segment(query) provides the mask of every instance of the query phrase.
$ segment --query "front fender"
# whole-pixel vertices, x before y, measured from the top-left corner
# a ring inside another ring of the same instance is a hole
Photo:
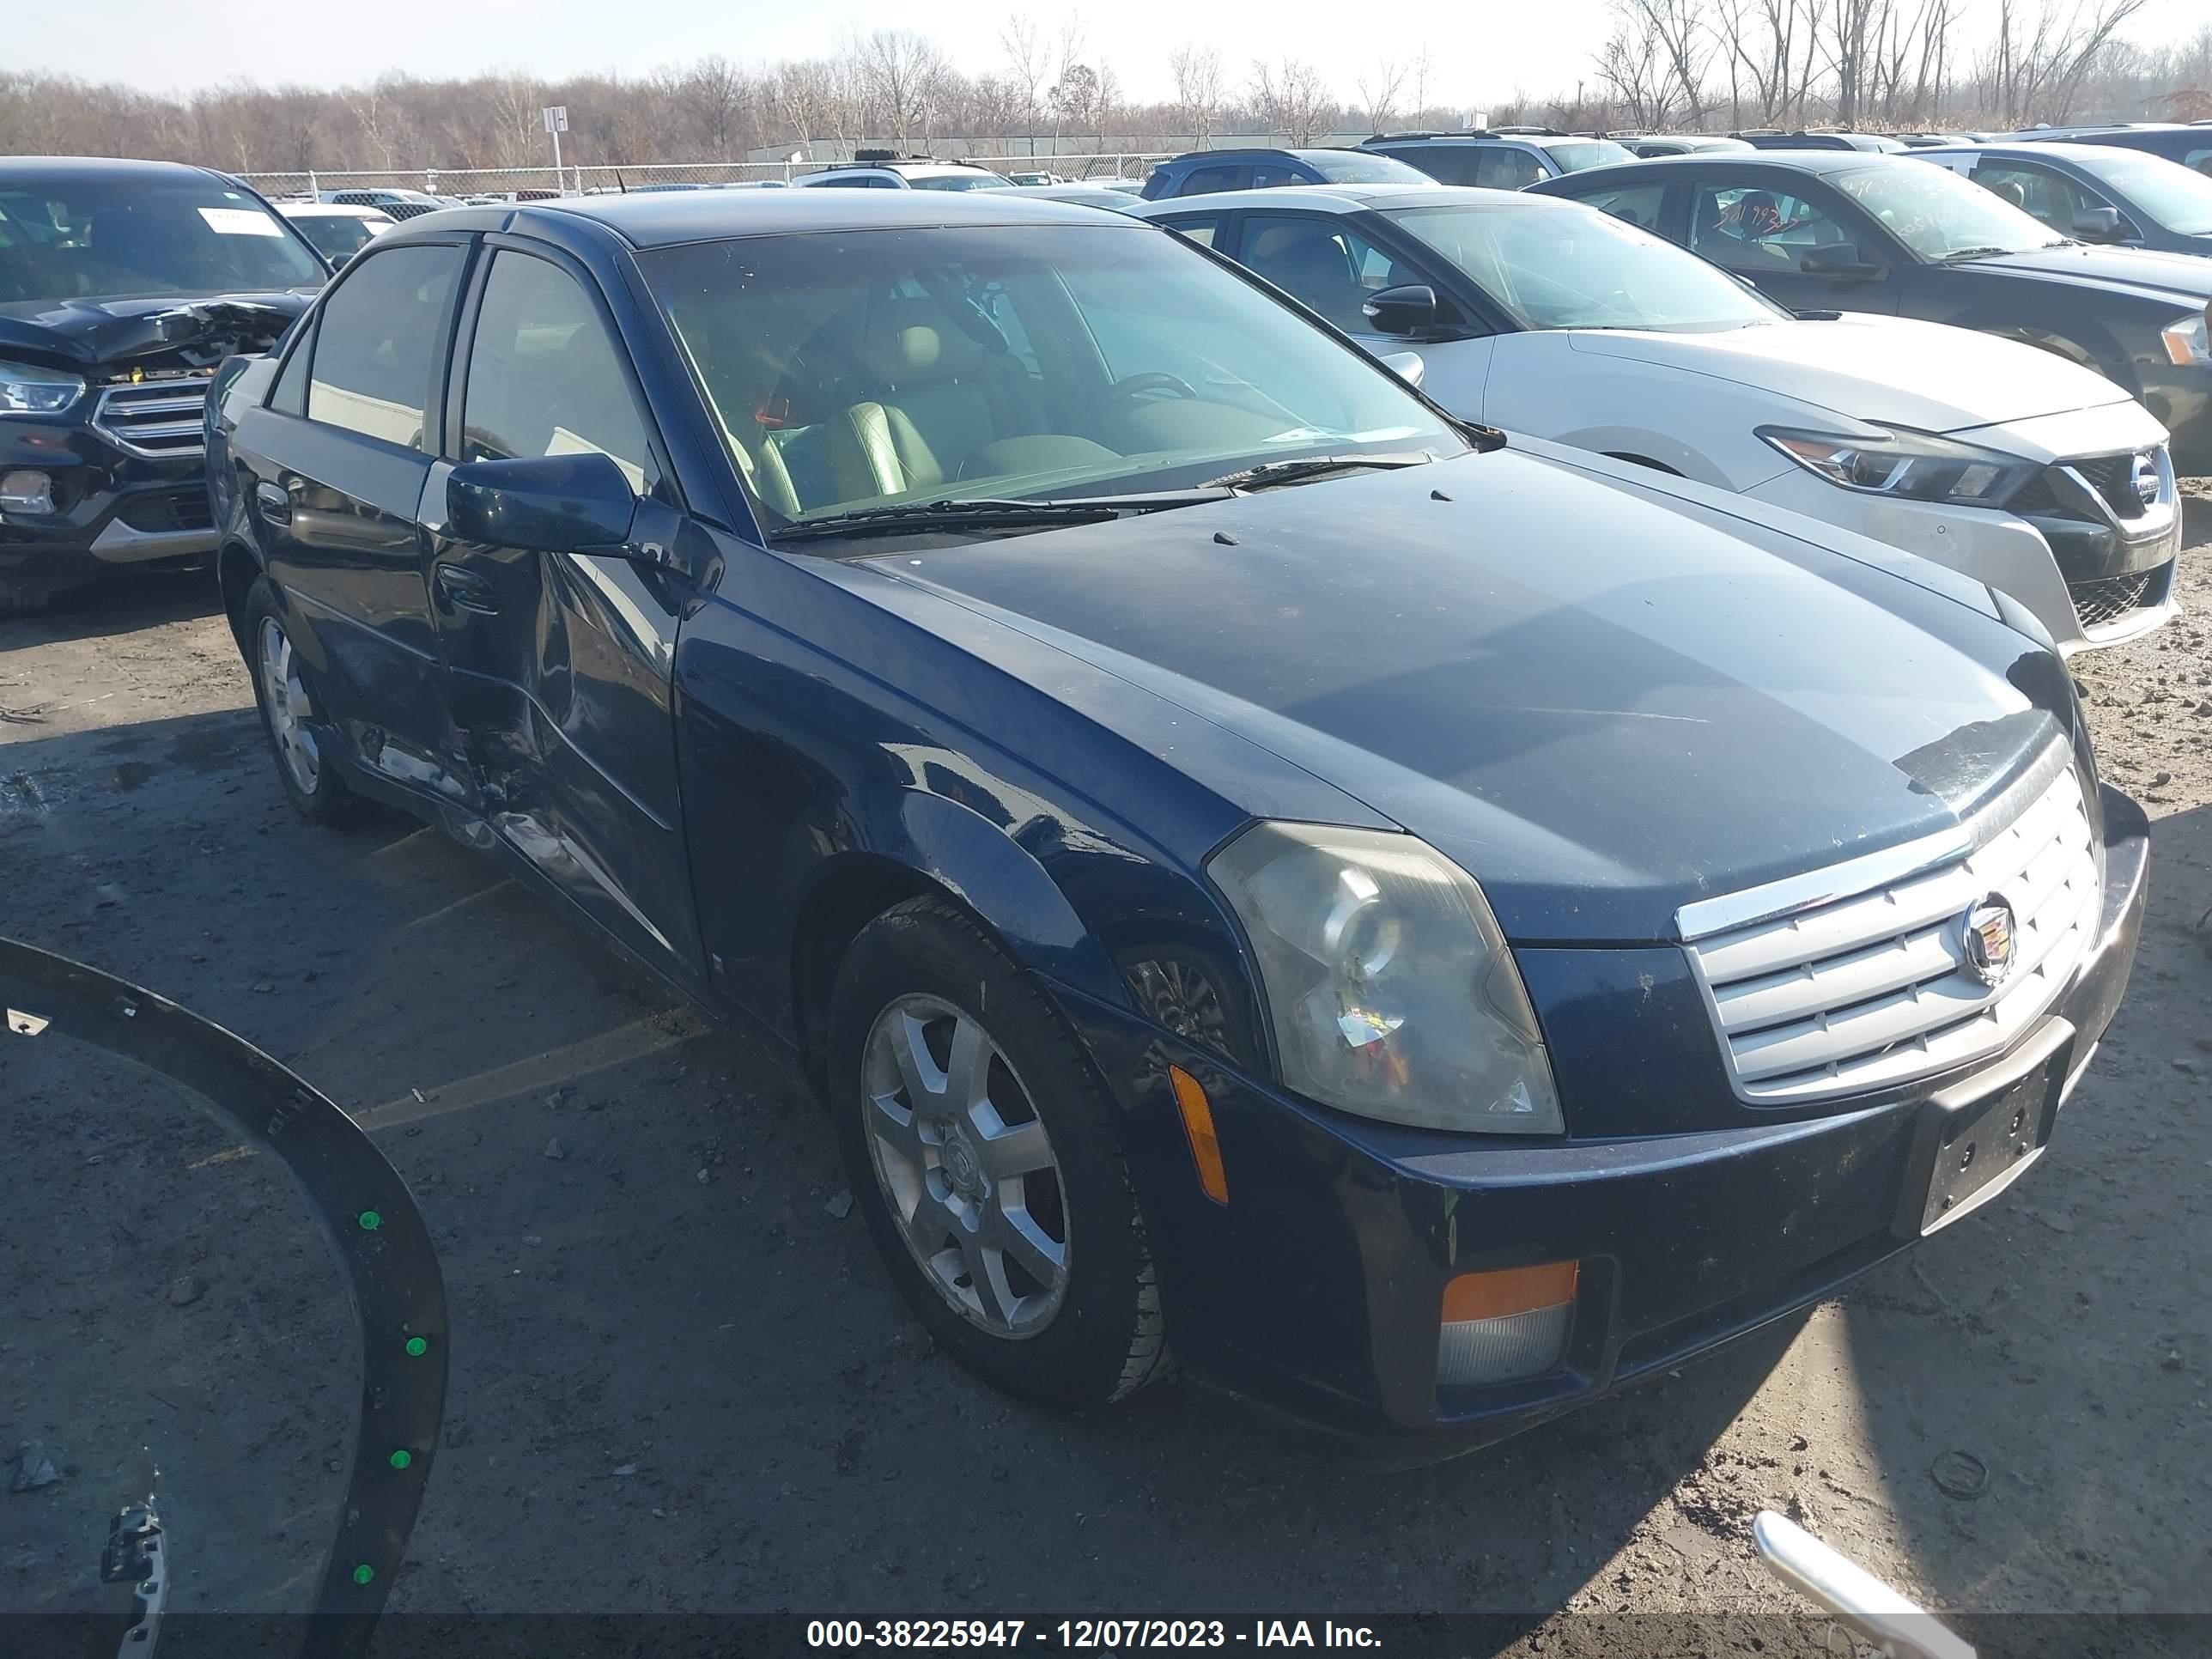
[[[910,786],[894,791],[862,814],[856,850],[879,855],[924,876],[962,901],[1030,969],[1109,1003],[1126,1006],[1128,994],[1107,949],[1070,902],[1037,854],[1065,865],[1085,855],[1068,845],[1067,825],[1048,816],[1004,826],[981,811],[925,787]],[[842,860],[826,863],[819,879],[836,878]]]

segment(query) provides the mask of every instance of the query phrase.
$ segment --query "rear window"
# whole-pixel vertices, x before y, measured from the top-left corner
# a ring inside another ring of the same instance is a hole
[[[1563,173],[1571,173],[1636,159],[1630,150],[1620,143],[1608,139],[1548,143],[1545,151]]]
[[[1330,152],[1304,155],[1300,158],[1331,183],[1401,183],[1425,185],[1433,182],[1430,177],[1415,168],[1386,155],[1353,151]]]
[[[319,259],[259,199],[210,179],[0,175],[0,302],[260,292],[319,287],[327,276]]]

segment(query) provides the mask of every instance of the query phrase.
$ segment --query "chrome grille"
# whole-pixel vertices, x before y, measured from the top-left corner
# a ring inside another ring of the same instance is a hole
[[[1729,927],[1727,915],[1759,913],[1759,892],[1687,907],[1679,920],[1741,1097],[1754,1104],[1784,1106],[1893,1086],[1998,1054],[2023,1033],[2064,988],[2094,935],[2102,896],[2097,851],[2079,780],[2061,744],[2030,775],[1966,830],[1962,842],[1936,846],[1936,857],[1877,885],[1851,880],[1788,913]],[[2005,899],[2014,916],[2012,969],[1993,987],[1970,970],[1964,930],[1967,911],[1991,895]],[[1719,929],[1692,938],[1696,912],[1723,912]]]
[[[2127,524],[2143,518],[2158,501],[2146,501],[2136,493],[2135,478],[2138,459],[2161,476],[2159,498],[2169,495],[2161,448],[2111,455],[2071,458],[2046,466],[2020,486],[2004,505],[2009,511],[2024,517],[2058,518],[2095,524],[2109,520]]]
[[[2157,571],[2154,570],[2068,582],[2069,594],[2081,626],[2086,630],[2108,623],[2142,607]]]
[[[109,440],[131,454],[155,459],[196,456],[204,451],[204,417],[209,378],[191,376],[112,386],[103,390],[92,424]]]

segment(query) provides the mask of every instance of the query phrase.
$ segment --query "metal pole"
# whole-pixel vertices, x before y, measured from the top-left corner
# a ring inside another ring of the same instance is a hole
[[[556,126],[550,132],[553,147],[556,191],[564,189],[558,130]]]

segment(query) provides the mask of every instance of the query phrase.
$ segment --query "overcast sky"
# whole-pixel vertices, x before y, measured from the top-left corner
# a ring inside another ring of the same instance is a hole
[[[1364,38],[1364,22],[1407,15],[1317,0],[1121,0],[1110,6],[931,7],[878,0],[815,0],[803,5],[752,0],[3,0],[8,69],[42,70],[168,92],[236,79],[328,85],[367,82],[390,70],[428,77],[516,67],[548,77],[608,67],[634,75],[715,52],[748,64],[831,52],[853,28],[910,27],[937,39],[960,68],[973,74],[1002,67],[997,35],[1010,10],[1025,10],[1052,33],[1068,15],[1085,15],[1090,61],[1110,63],[1132,98],[1168,97],[1167,54],[1186,40],[1219,45],[1233,84],[1241,85],[1255,51],[1287,52],[1323,65],[1345,98],[1379,48]],[[1433,65],[1433,101],[1474,109],[1512,96],[1571,91],[1607,29],[1605,0],[1548,0],[1540,6],[1501,0],[1421,8]],[[2203,18],[2203,0],[2153,0],[2129,33],[2146,43],[2174,38]],[[1379,50],[1404,55],[1397,30],[1382,22]]]

